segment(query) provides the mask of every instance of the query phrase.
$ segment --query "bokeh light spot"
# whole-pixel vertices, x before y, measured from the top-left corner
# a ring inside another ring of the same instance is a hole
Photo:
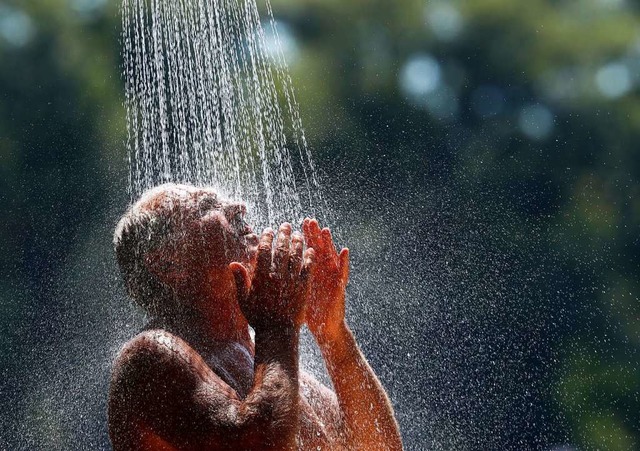
[[[451,41],[456,39],[460,34],[464,25],[464,21],[459,11],[452,5],[440,1],[439,3],[431,4],[426,7],[425,12],[426,21],[429,27],[436,37],[443,41]]]
[[[31,18],[23,11],[6,6],[0,4],[0,35],[9,45],[16,47],[23,47],[30,42],[35,34],[35,27]]]
[[[533,104],[522,107],[519,116],[519,127],[523,134],[532,139],[537,140],[543,140],[549,137],[554,127],[554,117],[552,112],[546,106],[539,104]]]
[[[86,18],[93,18],[100,14],[104,9],[107,3],[107,0],[70,0],[70,5],[73,10],[77,13]]]
[[[440,65],[437,60],[430,55],[426,54],[412,56],[402,69],[400,75],[400,86],[404,94],[410,97],[417,98],[424,96],[436,90],[439,86],[441,82],[442,73]]]
[[[570,66],[552,69],[540,76],[539,85],[545,96],[555,102],[562,101],[569,101],[580,97],[589,92],[592,87],[591,79],[592,75],[586,68],[578,66]]]
[[[428,54],[418,54],[411,57],[401,70],[399,80],[400,88],[403,93],[414,106],[424,109],[438,119],[452,119],[459,113],[459,101],[456,91],[450,86],[441,82],[443,78],[441,64],[432,56]]]
[[[626,0],[595,0],[596,4],[603,8],[616,10],[617,9],[621,9],[627,7],[627,5]]]
[[[275,61],[279,58],[279,52],[282,52],[285,59],[288,64],[295,64],[299,57],[299,46],[297,40],[293,31],[287,23],[280,21],[274,21],[275,28],[268,22],[261,23],[265,33],[265,51],[268,57]]]
[[[633,86],[631,74],[627,66],[621,63],[610,63],[599,69],[596,74],[595,79],[597,87],[601,94],[605,97],[613,99],[623,96],[629,92]]]

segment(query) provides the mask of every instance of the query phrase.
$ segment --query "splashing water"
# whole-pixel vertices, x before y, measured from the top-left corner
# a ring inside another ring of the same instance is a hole
[[[325,205],[303,129],[286,62],[279,43],[278,32],[269,0],[266,0],[267,21],[277,45],[275,56],[267,56],[265,34],[256,3],[252,0],[122,0],[124,67],[130,165],[130,194],[133,200],[149,187],[168,182],[185,182],[200,186],[212,186],[227,196],[245,201],[249,205],[250,219],[258,226],[275,225],[284,221],[300,221],[305,213],[322,216]]]

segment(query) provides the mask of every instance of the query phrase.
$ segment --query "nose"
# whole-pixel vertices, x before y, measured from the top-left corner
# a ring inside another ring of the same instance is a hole
[[[243,203],[229,203],[223,207],[225,214],[228,218],[232,218],[238,215],[246,215],[246,205]]]

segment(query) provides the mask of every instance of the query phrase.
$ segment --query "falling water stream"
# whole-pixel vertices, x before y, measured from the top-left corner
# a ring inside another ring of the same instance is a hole
[[[298,221],[305,215],[321,213],[324,204],[312,158],[305,138],[286,62],[279,43],[277,25],[272,12],[270,2],[266,0],[266,20],[262,21],[255,0],[122,0],[124,67],[130,163],[130,194],[133,199],[152,186],[167,182],[186,182],[200,186],[212,186],[227,196],[245,201],[249,207],[249,219],[257,226],[273,225],[285,221]],[[275,36],[276,51],[268,52],[265,28]]]

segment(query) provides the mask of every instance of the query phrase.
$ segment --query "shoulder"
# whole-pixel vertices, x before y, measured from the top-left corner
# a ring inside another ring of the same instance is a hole
[[[150,412],[158,412],[158,409],[152,409],[154,403],[163,402],[168,399],[171,384],[167,382],[182,374],[180,360],[175,355],[186,352],[184,342],[177,337],[163,330],[149,330],[139,334],[127,342],[120,350],[113,364],[109,394],[108,413],[110,434],[115,443],[126,443],[140,439],[140,432],[136,429],[141,421],[148,422]],[[167,367],[172,367],[171,376]]]
[[[343,429],[343,419],[336,396],[334,392],[311,375],[303,371],[301,371],[299,380],[302,412],[307,418],[302,418],[302,433],[306,440],[313,442],[323,437],[331,443],[331,449],[344,449],[343,442],[344,437],[340,434]],[[305,435],[305,430],[312,430],[311,435],[307,432]]]
[[[233,429],[234,413],[239,402],[236,392],[223,382],[206,364],[201,357],[186,341],[164,330],[149,330],[138,335],[125,344],[118,354],[113,369],[108,406],[109,430],[114,443],[138,443],[148,430],[170,443],[181,444],[178,449],[219,449],[210,443],[224,443],[223,435]],[[151,445],[139,447],[121,447],[125,449],[157,449]]]
[[[335,394],[332,390],[305,371],[300,371],[299,384],[300,382],[300,390],[303,397],[310,402],[320,402],[331,403],[338,402]]]
[[[153,355],[169,353],[184,352],[185,348],[189,348],[189,345],[179,337],[163,329],[146,330],[140,333],[127,342],[121,349],[118,355],[117,359],[126,360],[141,353],[146,354]]]
[[[189,352],[189,346],[186,342],[175,335],[162,329],[144,330],[126,343],[120,350],[116,358],[116,364],[127,364],[145,358],[161,357],[168,358],[181,355]]]
[[[313,411],[325,421],[334,422],[338,420],[340,416],[340,411],[336,395],[334,392],[311,375],[301,370],[299,379],[300,389],[300,394],[302,399],[309,404]]]
[[[193,394],[197,392],[206,378],[206,365],[195,351],[183,339],[163,330],[150,330],[138,334],[123,346],[116,358],[113,366],[110,385],[108,407],[110,423],[121,426],[132,421],[142,420],[147,423],[154,424],[162,417],[169,415],[173,410],[186,408],[182,404],[193,398]]]
[[[133,338],[122,347],[115,360],[112,371],[111,386],[112,392],[122,390],[129,392],[146,389],[151,389],[155,391],[162,389],[169,389],[173,383],[179,383],[184,389],[188,389],[190,385],[195,385],[198,379],[205,377],[208,368],[199,355],[182,339],[164,330],[156,329],[142,332]]]
[[[230,394],[220,389],[213,383],[216,377],[199,355],[181,338],[163,330],[150,330],[141,333],[133,338],[122,347],[114,363],[110,387],[108,406],[109,429],[113,442],[119,444],[136,443],[144,439],[162,437],[172,443],[187,443],[191,435],[195,436],[196,432],[192,427],[206,423],[210,412],[219,410],[227,404]],[[142,447],[118,445],[125,449],[157,449],[153,447]],[[149,436],[147,429],[154,432]]]
[[[131,370],[132,368],[145,367],[154,363],[154,361],[160,361],[167,363],[181,357],[186,357],[190,352],[188,344],[176,336],[166,331],[160,329],[143,331],[130,340],[122,347],[117,356],[114,363],[114,377],[119,376],[121,371]]]
[[[232,396],[232,392],[211,369],[197,352],[183,339],[163,329],[155,329],[142,332],[133,338],[122,347],[114,362],[111,381],[111,391],[125,391],[130,393],[135,397],[139,393],[153,393],[166,395],[195,390],[204,385],[214,385],[217,391],[223,390],[227,395]]]

